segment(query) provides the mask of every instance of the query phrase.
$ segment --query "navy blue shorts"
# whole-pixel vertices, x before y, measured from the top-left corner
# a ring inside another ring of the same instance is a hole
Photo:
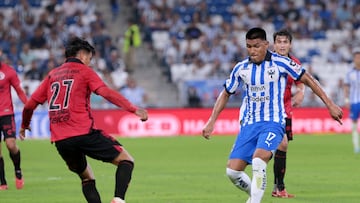
[[[82,173],[86,168],[87,164],[86,155],[94,159],[100,160],[104,162],[112,162],[123,150],[122,146],[116,139],[111,136],[100,130],[92,130],[92,132],[88,134],[69,138],[55,142],[56,147],[58,152],[66,163],[70,170],[77,173]]]
[[[2,135],[4,140],[8,138],[16,138],[16,127],[15,122],[14,115],[6,115],[4,116],[0,116],[0,141],[1,143],[1,139]]]

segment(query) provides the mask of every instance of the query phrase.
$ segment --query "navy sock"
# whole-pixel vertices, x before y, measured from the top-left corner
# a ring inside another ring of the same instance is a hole
[[[96,188],[95,181],[96,180],[89,180],[85,181],[82,181],[82,191],[88,203],[101,203],[100,195],[99,194]]]
[[[132,173],[134,167],[134,163],[130,161],[125,160],[120,162],[117,168],[116,174],[115,193],[115,197],[119,197],[124,200],[125,198],[125,194],[126,192],[131,179]]]
[[[21,161],[20,150],[17,150],[19,151],[15,154],[10,153],[10,157],[13,162],[15,170],[15,174],[18,179],[21,179],[22,177],[22,175],[20,165]]]
[[[275,154],[274,165],[274,167],[275,183],[280,191],[284,190],[285,186],[284,183],[284,179],[286,168],[286,152],[278,150],[277,150]]]

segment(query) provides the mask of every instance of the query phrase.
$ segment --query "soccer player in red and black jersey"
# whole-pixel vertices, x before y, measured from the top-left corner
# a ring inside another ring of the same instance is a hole
[[[290,77],[288,77],[284,95],[284,99],[285,111],[287,115],[286,122],[286,135],[283,139],[281,143],[276,151],[274,159],[274,189],[272,193],[272,197],[289,198],[293,198],[295,195],[287,193],[285,187],[284,180],[286,168],[286,160],[288,144],[288,140],[293,140],[292,123],[292,108],[300,106],[303,100],[304,96],[305,85],[299,81],[295,81]],[[288,57],[292,59],[294,63],[300,64],[300,60],[290,54],[292,38],[292,36],[290,32],[286,30],[281,30],[273,34],[274,44],[274,51],[280,55]],[[294,83],[296,86],[296,92],[292,97],[292,86]]]
[[[21,101],[25,104],[27,100],[26,94],[23,90],[20,85],[20,81],[14,68],[0,61],[0,126],[0,143],[2,135],[5,142],[15,169],[15,183],[17,189],[23,188],[24,182],[22,175],[20,164],[21,161],[20,150],[16,143],[16,127],[14,117],[13,103],[12,102],[11,87],[13,87]],[[4,166],[4,161],[3,157],[1,153],[1,144],[0,147],[0,190],[4,190],[8,189],[7,182],[6,182]],[[2,55],[2,50],[0,50],[0,58]]]
[[[90,94],[93,92],[103,97],[112,103],[134,114],[139,117],[142,122],[148,120],[148,114],[146,110],[135,106],[115,90],[109,88],[89,66],[91,59],[95,52],[94,47],[84,40],[76,37],[69,41],[65,48],[65,55],[66,59],[65,63],[49,72],[49,73],[32,95],[24,107],[22,117],[22,122],[20,132],[20,138],[25,139],[25,130],[30,128],[30,122],[33,112],[37,106],[47,101],[50,124],[51,138],[51,142],[54,143],[60,155],[66,163],[70,171],[77,173],[82,182],[82,191],[88,203],[101,203],[100,196],[95,185],[95,178],[91,169],[86,159],[87,156],[101,161],[112,163],[117,166],[115,177],[115,192],[112,203],[125,203],[125,194],[132,175],[134,160],[132,157],[118,141],[101,130],[96,128],[91,112],[90,103]]]

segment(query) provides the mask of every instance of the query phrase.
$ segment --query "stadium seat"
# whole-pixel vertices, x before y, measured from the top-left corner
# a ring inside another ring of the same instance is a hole
[[[173,64],[172,66],[171,64],[170,70],[173,82],[176,83],[179,81],[181,81],[183,77],[189,73],[189,66],[185,64]]]
[[[42,0],[28,0],[28,1],[30,5],[30,6],[35,7],[41,7],[42,5],[41,6]]]
[[[163,50],[166,45],[170,42],[170,35],[168,31],[153,31],[151,34],[152,39],[153,43],[153,48],[154,46],[155,50],[159,51]]]
[[[0,0],[0,7],[15,7],[19,2],[19,0]]]

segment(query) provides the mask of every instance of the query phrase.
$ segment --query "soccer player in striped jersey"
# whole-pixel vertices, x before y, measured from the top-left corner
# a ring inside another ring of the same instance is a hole
[[[68,166],[69,170],[77,174],[81,180],[82,191],[88,203],[102,203],[95,184],[95,178],[90,166],[87,161],[87,156],[95,159],[114,164],[117,167],[115,175],[115,188],[114,197],[111,203],[124,203],[125,195],[131,178],[134,165],[134,159],[127,151],[117,140],[96,127],[91,111],[90,102],[90,95],[92,92],[102,96],[110,102],[139,117],[142,121],[146,121],[148,117],[147,111],[141,108],[136,107],[116,91],[109,88],[89,66],[92,57],[95,53],[95,49],[86,41],[76,37],[69,41],[65,48],[65,53],[66,61],[59,67],[52,70],[35,91],[25,105],[23,110],[20,134],[21,139],[25,139],[25,130],[30,128],[30,123],[33,112],[39,104],[42,104],[47,101],[49,114],[51,137],[51,142],[55,144],[58,152]]]
[[[21,89],[20,81],[14,68],[0,61],[0,126],[0,144],[2,137],[9,152],[10,157],[13,163],[15,170],[15,184],[17,189],[22,189],[24,185],[24,180],[22,174],[20,165],[21,159],[20,150],[16,143],[16,128],[14,116],[14,112],[11,91],[11,87],[14,88],[20,100],[25,104],[27,100],[26,94],[22,88]],[[1,150],[1,144],[0,146],[0,190],[4,190],[8,189],[7,182],[5,176],[5,170],[4,161]],[[0,48],[0,58],[3,53]]]
[[[284,98],[285,112],[287,116],[285,119],[285,130],[286,134],[283,139],[275,153],[274,160],[274,188],[272,194],[273,197],[288,198],[292,198],[295,196],[293,194],[289,194],[286,190],[284,180],[286,169],[286,162],[288,145],[288,141],[293,140],[292,125],[292,106],[296,107],[300,106],[302,102],[304,97],[305,85],[299,81],[294,81],[293,77],[288,77],[285,89]],[[292,36],[290,32],[286,30],[281,30],[273,34],[274,46],[274,51],[279,54],[283,56],[288,57],[296,63],[301,64],[297,58],[290,54],[292,40]],[[293,84],[297,85],[296,86],[296,91],[293,97],[291,89]]]
[[[350,117],[352,121],[352,134],[353,148],[355,153],[360,153],[359,140],[359,136],[357,124],[357,121],[360,115],[360,48],[357,48],[353,50],[353,66],[347,73],[344,81],[345,85],[344,89],[345,103],[345,107],[350,109]]]
[[[291,77],[296,80],[299,80],[312,89],[314,93],[320,97],[327,107],[332,118],[337,120],[341,125],[342,111],[326,94],[316,81],[310,74],[306,73],[304,68],[297,64],[289,58],[268,51],[269,43],[266,38],[266,32],[261,28],[256,27],[249,30],[246,34],[246,46],[249,57],[235,65],[229,77],[225,82],[224,89],[220,94],[215,103],[211,114],[202,131],[202,137],[209,139],[215,125],[217,119],[221,112],[225,107],[231,95],[234,94],[242,80],[244,84],[247,99],[240,131],[234,144],[229,157],[226,170],[226,174],[234,185],[245,192],[250,196],[247,202],[254,203],[261,202],[267,183],[266,170],[268,162],[271,158],[281,142],[285,133],[285,120],[286,116],[284,102],[284,94],[287,77]],[[250,164],[252,165],[252,181],[245,171],[245,167]]]

